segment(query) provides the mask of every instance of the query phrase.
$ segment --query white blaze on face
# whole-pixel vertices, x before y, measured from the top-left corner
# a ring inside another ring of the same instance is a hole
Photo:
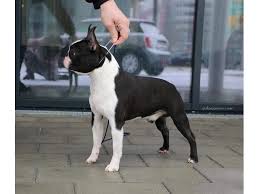
[[[63,63],[66,69],[67,68],[68,69],[71,63],[71,61],[69,57],[67,55],[64,59]]]

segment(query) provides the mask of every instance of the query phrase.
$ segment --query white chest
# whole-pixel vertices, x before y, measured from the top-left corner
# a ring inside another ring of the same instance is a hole
[[[116,76],[118,72],[118,68],[112,68],[112,64],[108,64],[109,66],[105,63],[102,68],[98,69],[90,75],[91,79],[90,90],[90,94],[89,101],[91,108],[94,113],[97,113],[102,115],[108,118],[113,117],[114,117],[115,113],[116,105],[117,107],[118,100],[117,96],[115,92],[115,76]]]

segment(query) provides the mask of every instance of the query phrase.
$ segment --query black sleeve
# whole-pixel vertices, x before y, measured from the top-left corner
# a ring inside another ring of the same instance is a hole
[[[109,0],[84,0],[89,3],[93,3],[95,9],[99,9],[102,4],[107,1]]]

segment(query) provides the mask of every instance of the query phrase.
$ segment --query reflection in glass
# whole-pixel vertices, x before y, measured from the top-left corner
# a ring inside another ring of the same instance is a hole
[[[92,5],[80,0],[58,0],[54,1],[50,0],[23,0],[21,9],[22,11],[22,30],[20,78],[20,95],[28,97],[81,98],[87,99],[89,94],[89,78],[86,76],[77,75],[63,68],[62,61],[67,52],[69,44],[78,39],[83,39],[86,35],[87,29],[90,24],[97,26],[96,34],[99,42],[104,45],[109,41],[110,35],[101,23],[98,10],[94,10]],[[181,0],[167,1],[155,0],[132,0],[128,1],[118,0],[117,4],[130,19],[130,31],[129,39],[121,45],[117,46],[115,56],[122,69],[130,73],[137,75],[159,77],[175,84],[179,90],[185,102],[189,102],[190,93],[191,77],[192,37],[193,30],[194,0],[183,1]]]
[[[201,79],[201,92],[200,99],[202,103],[218,103],[243,104],[243,0],[207,0],[206,5],[204,22],[205,22],[204,28],[203,49]]]

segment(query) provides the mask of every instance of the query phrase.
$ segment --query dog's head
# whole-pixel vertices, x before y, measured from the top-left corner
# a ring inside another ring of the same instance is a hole
[[[63,63],[65,67],[72,71],[80,73],[88,73],[102,66],[104,62],[104,57],[106,57],[110,60],[111,60],[111,56],[109,52],[107,55],[107,51],[104,47],[100,46],[97,40],[95,35],[95,31],[96,27],[91,28],[91,24],[88,29],[88,33],[86,37],[86,38],[83,39],[75,42],[70,45],[68,52],[64,59]]]

